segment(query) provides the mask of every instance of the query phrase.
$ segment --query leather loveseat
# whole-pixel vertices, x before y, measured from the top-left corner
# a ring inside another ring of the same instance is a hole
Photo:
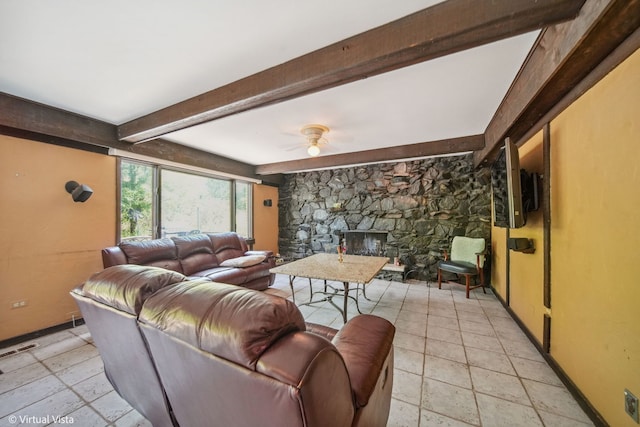
[[[184,275],[160,268],[123,265],[108,268],[94,275],[73,293],[104,362],[107,376],[119,394],[156,426],[318,426],[385,426],[389,412],[393,379],[393,340],[395,329],[387,320],[371,315],[360,315],[353,318],[338,331],[324,326],[307,324],[295,304],[280,297],[236,286],[203,280],[186,280]]]
[[[212,234],[197,234],[143,241],[122,242],[116,246],[106,248],[102,250],[103,265],[105,268],[116,265],[131,264],[160,267],[181,273],[191,278],[203,278],[213,281],[237,285],[253,289],[262,290],[267,289],[275,281],[275,275],[270,273],[269,269],[275,267],[275,259],[272,251],[250,251],[244,238],[233,232]]]

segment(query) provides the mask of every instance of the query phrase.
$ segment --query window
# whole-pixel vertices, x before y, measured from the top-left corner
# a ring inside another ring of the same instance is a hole
[[[153,200],[154,176],[154,167],[144,164],[122,161],[120,167],[120,240],[144,240],[153,238],[154,234]]]
[[[156,165],[120,160],[120,240],[142,240],[195,233],[215,233],[229,231],[235,231],[246,238],[251,237],[251,185],[247,182],[202,175],[180,170],[166,168]]]
[[[235,229],[237,233],[243,236],[248,237],[252,235],[250,216],[251,208],[251,196],[250,189],[251,187],[249,183],[236,181],[235,184],[235,214],[236,224]]]

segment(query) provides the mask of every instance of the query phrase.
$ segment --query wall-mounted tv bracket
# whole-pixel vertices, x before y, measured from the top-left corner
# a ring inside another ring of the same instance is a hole
[[[508,249],[519,252],[530,254],[535,253],[535,248],[533,239],[523,238],[509,238],[507,242]]]

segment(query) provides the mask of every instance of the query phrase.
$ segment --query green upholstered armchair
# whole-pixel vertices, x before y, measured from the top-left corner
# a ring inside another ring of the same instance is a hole
[[[486,243],[484,238],[472,238],[460,236],[455,236],[452,241],[450,257],[446,250],[444,252],[444,260],[438,263],[438,288],[441,289],[442,277],[442,271],[453,273],[465,277],[466,293],[468,299],[470,290],[481,287],[485,294],[483,269],[486,252]],[[479,276],[480,280],[480,284],[471,285],[471,276]]]

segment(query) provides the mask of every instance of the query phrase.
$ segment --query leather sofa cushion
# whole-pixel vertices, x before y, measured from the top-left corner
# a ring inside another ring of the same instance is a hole
[[[155,267],[142,266],[126,264],[109,267],[92,275],[83,285],[80,292],[83,296],[136,316],[140,313],[143,304],[148,297],[160,289],[186,280],[185,276],[177,272]]]
[[[242,257],[248,249],[244,240],[241,240],[237,234],[232,232],[225,233],[211,234],[209,235],[217,258],[219,262],[232,258]]]
[[[221,267],[212,269],[197,273],[196,274],[207,278],[215,282],[220,282],[235,285],[242,286],[246,283],[270,275],[269,269],[264,268],[263,264],[259,264],[254,266],[243,268]]]
[[[180,262],[184,275],[191,275],[197,272],[218,266],[218,261],[213,251],[212,243],[209,237],[203,234],[182,236],[172,238],[177,248],[177,256]]]
[[[119,246],[125,254],[127,258],[127,262],[131,264],[152,266],[159,267],[175,271],[182,272],[182,268],[177,257],[177,252],[175,243],[168,238],[154,240],[131,242],[121,242]]]
[[[219,266],[228,267],[234,267],[243,268],[253,266],[259,264],[264,261],[266,257],[263,255],[252,255],[248,256],[243,256],[235,258],[231,258],[224,261]]]
[[[306,330],[304,319],[297,307],[290,301],[283,298],[232,285],[206,281],[191,281],[161,290],[147,300],[139,317],[141,322],[195,347],[246,367],[255,371],[255,365],[261,354],[274,342],[289,332]]]

